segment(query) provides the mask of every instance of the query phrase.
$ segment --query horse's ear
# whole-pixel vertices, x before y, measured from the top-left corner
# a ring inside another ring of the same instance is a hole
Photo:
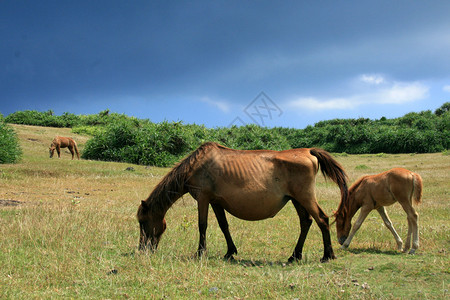
[[[142,199],[141,204],[142,208],[146,210],[147,208],[148,210],[149,206],[147,202],[143,200]]]

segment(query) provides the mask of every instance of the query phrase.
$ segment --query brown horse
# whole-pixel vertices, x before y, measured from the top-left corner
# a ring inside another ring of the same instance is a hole
[[[79,160],[80,158],[76,142],[71,138],[67,137],[56,136],[53,140],[50,146],[49,150],[50,158],[52,158],[54,154],[55,148],[58,154],[58,158],[60,158],[60,148],[68,148],[72,155],[72,161],[74,158],[75,151]]]
[[[393,235],[397,243],[398,250],[402,250],[402,240],[395,230],[386,212],[385,207],[393,204],[398,201],[407,214],[408,226],[407,240],[404,246],[403,252],[407,252],[411,246],[411,236],[412,238],[412,248],[408,253],[413,254],[419,246],[418,225],[418,214],[412,206],[413,199],[416,204],[421,203],[422,191],[422,180],[420,175],[402,168],[395,168],[376,175],[363,176],[359,179],[350,187],[347,202],[341,201],[338,209],[335,215],[336,219],[337,237],[339,242],[343,248],[347,248],[355,234],[367,216],[372,210],[376,209],[381,216],[385,224]],[[351,222],[352,218],[361,207],[361,211],[359,216],[352,229]]]
[[[331,243],[328,218],[316,201],[315,190],[315,177],[320,166],[323,174],[333,180],[340,188],[344,202],[347,195],[346,172],[326,151],[319,149],[296,149],[281,151],[259,150],[234,150],[215,143],[205,143],[171,170],[158,184],[147,199],[140,204],[137,215],[140,226],[139,249],[156,250],[161,236],[166,228],[165,215],[170,206],[185,193],[190,193],[198,203],[199,243],[197,255],[201,256],[206,249],[206,236],[208,209],[211,204],[227,243],[226,259],[232,259],[237,250],[229,231],[225,210],[234,216],[246,220],[260,220],[273,217],[287,204],[291,200],[300,218],[301,231],[296,247],[289,261],[302,259],[302,248],[313,218],[320,228],[323,237],[324,251],[322,262],[335,258]]]

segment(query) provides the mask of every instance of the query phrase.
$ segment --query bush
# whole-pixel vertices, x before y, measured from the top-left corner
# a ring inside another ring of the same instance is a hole
[[[11,163],[15,163],[19,161],[22,155],[22,153],[17,136],[12,128],[9,127],[4,121],[3,116],[0,115],[0,164]]]

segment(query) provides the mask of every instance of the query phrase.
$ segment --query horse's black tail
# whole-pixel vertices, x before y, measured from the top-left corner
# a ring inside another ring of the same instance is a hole
[[[348,202],[348,192],[347,179],[348,177],[343,167],[326,151],[321,149],[315,148],[311,148],[309,153],[317,158],[320,166],[321,171],[324,176],[329,178],[339,186],[341,193],[341,204]]]

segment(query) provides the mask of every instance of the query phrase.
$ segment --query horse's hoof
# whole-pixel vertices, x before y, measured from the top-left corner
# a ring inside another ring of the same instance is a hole
[[[292,255],[288,260],[288,262],[286,263],[290,264],[296,262],[300,262],[302,260],[302,256],[300,255],[299,257]]]
[[[234,259],[233,255],[225,255],[224,258],[224,260],[231,262],[234,262],[235,261],[235,257]]]
[[[321,263],[325,263],[328,262],[333,259],[336,259],[336,257],[337,256],[333,255],[330,257],[326,257],[324,256],[320,261]]]
[[[408,253],[408,254],[413,255],[415,254],[416,249],[411,249]]]

